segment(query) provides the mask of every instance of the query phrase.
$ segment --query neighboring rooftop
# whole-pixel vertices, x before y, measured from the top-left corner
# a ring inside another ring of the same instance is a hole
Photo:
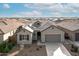
[[[19,26],[23,25],[25,24],[20,21],[15,19],[6,19],[4,20],[0,20],[0,34],[6,33],[13,30],[17,29]]]
[[[20,18],[22,19],[18,18],[14,19],[13,18],[11,19],[3,18],[5,19],[0,19],[0,35],[2,33],[6,33],[17,28],[22,25],[25,25],[25,27],[28,26],[33,29],[35,28],[36,29],[35,25],[34,27],[33,25],[36,23],[34,22],[39,23],[40,21],[41,26],[38,27],[37,30],[40,29],[41,31],[50,26],[50,25],[55,25],[56,27],[56,25],[69,30],[72,31],[78,30],[79,28],[79,20],[73,19],[69,20],[71,19],[60,20],[56,21],[58,20],[54,21],[51,21],[54,19],[50,20],[45,19],[47,20],[43,19],[39,18],[41,19],[34,19],[36,20],[32,19],[30,20],[24,19]],[[59,19],[59,18],[58,17],[58,19]],[[55,23],[56,24],[54,24],[54,23]]]
[[[71,31],[74,31],[79,30],[79,20],[65,20],[61,22],[56,25],[62,27]]]
[[[4,21],[0,21],[0,26],[3,26],[7,25]]]

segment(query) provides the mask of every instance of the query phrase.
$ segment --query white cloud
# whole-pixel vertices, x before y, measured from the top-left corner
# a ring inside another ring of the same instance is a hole
[[[31,12],[21,12],[20,14],[27,16],[41,16],[41,13],[37,11],[33,11]]]
[[[24,4],[24,7],[28,7],[28,8],[31,8],[31,10],[34,10],[34,11],[29,12],[27,11],[27,12],[19,12],[19,14],[18,14],[19,16],[45,16],[45,14],[42,13],[42,12],[47,12],[49,14],[49,16],[57,16],[58,17],[58,16],[64,16],[68,14],[72,14],[72,13],[74,14],[74,13],[79,13],[79,4],[76,3],[75,5],[74,3],[50,3],[50,4],[49,3],[29,3],[29,4]],[[17,14],[16,14],[17,15]]]
[[[32,11],[30,12],[20,12],[15,14],[14,16],[42,16],[42,13],[37,11]]]
[[[3,7],[7,9],[10,8],[9,4],[3,4]]]
[[[24,7],[33,8],[31,9],[42,10],[47,9],[51,6],[53,6],[57,4],[55,3],[31,3],[29,4],[24,4]]]
[[[30,4],[24,4],[24,6],[30,8],[41,11],[46,10],[52,12],[65,13],[74,13],[78,12],[79,8],[79,4],[75,3],[77,4],[74,3],[70,3],[72,4],[68,3],[49,3],[51,4],[47,3],[42,3],[44,4],[40,3],[37,4],[37,3],[32,4],[34,3]]]
[[[64,16],[60,13],[56,12],[55,13],[51,13],[52,16],[59,17]]]

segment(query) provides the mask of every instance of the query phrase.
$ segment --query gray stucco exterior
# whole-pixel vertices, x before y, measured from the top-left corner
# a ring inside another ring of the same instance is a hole
[[[47,29],[41,32],[41,41],[44,42],[45,42],[45,35],[49,34],[53,35],[51,34],[60,34],[61,36],[61,42],[65,41],[64,40],[64,32],[63,31],[59,29],[54,26],[53,25],[53,29],[52,30],[52,26]]]
[[[32,33],[26,30],[21,30],[21,31],[17,33],[17,44],[32,44]],[[20,35],[29,35],[29,40],[20,40],[20,36],[19,38]]]
[[[32,44],[33,39],[34,40],[37,40],[37,32],[39,31],[31,32],[27,31],[29,30],[23,29],[25,30],[22,29],[21,31],[17,33],[17,44]],[[43,31],[41,31],[41,42],[46,42],[45,37],[45,35],[55,35],[53,34],[57,35],[56,34],[58,35],[58,33],[61,37],[61,39],[59,39],[62,43],[64,40],[64,32],[63,31],[59,29],[54,26],[51,26],[49,27]],[[18,40],[20,39],[19,35],[29,35],[29,40]],[[35,33],[35,37],[33,36],[34,34],[32,33]],[[52,27],[53,27],[53,28],[52,29]],[[53,38],[52,37],[52,39],[53,39]]]
[[[38,21],[34,23],[34,25],[29,26],[31,25],[23,26],[19,32],[17,34],[17,43],[20,44],[32,44],[32,41],[35,40],[39,40],[39,35],[40,37],[40,41],[42,42],[46,42],[46,38],[45,40],[47,34],[48,35],[59,35],[60,37],[57,36],[56,38],[55,37],[51,38],[52,39],[57,40],[55,39],[59,39],[58,41],[63,42],[64,40],[64,31],[63,31],[58,28],[56,28],[58,27],[53,24],[49,22],[48,22],[43,25],[42,26],[40,22],[39,21],[40,26],[38,27],[33,26],[38,24],[35,24],[39,22]],[[20,40],[20,35],[29,35],[29,40],[25,39],[27,40]],[[36,34],[39,32],[42,34],[40,35]],[[50,36],[49,38],[50,40]]]
[[[59,28],[66,33],[68,33],[68,35],[70,38],[70,40],[75,41],[76,35],[75,37],[76,33],[79,33],[79,30],[73,31],[71,31],[67,29],[60,27]]]

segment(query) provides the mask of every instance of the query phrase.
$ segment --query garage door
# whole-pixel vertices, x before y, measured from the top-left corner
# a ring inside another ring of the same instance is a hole
[[[45,35],[45,38],[46,42],[61,42],[61,35],[59,34],[53,34],[51,35]]]

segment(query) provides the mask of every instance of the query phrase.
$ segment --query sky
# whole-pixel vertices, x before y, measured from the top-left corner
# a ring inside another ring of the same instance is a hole
[[[30,17],[78,17],[79,15],[79,3],[0,3],[0,17],[21,17],[19,16],[25,17],[29,16]]]

